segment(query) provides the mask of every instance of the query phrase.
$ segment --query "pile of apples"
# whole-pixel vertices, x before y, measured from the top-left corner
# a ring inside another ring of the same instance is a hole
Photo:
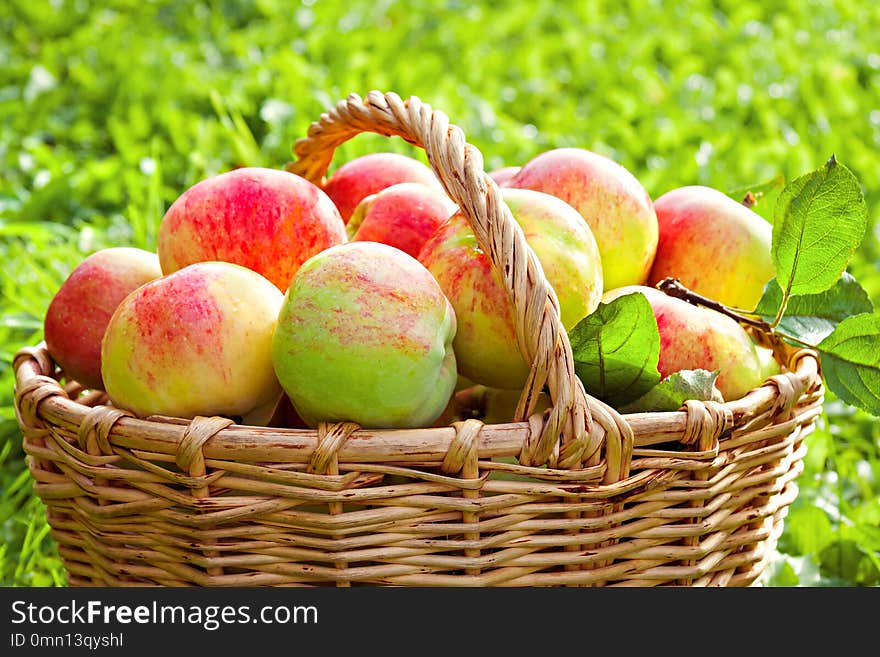
[[[473,387],[517,395],[530,371],[517,346],[512,303],[464,217],[427,165],[398,153],[374,153],[346,162],[318,185],[283,169],[243,167],[210,177],[185,190],[166,212],[159,226],[156,254],[127,246],[103,249],[84,259],[63,283],[49,305],[44,324],[46,348],[70,380],[106,392],[111,404],[141,416],[227,416],[245,424],[312,427],[323,421],[353,421],[367,428],[429,427],[448,421],[454,392]],[[696,292],[733,308],[753,309],[774,273],[770,254],[771,226],[751,209],[716,190],[698,185],[674,189],[653,201],[635,176],[613,160],[581,148],[561,148],[541,153],[522,165],[490,172],[558,297],[562,322],[567,331],[605,302],[626,293],[644,293],[653,309],[661,339],[659,371],[663,377],[684,369],[719,371],[716,386],[724,401],[739,398],[779,369],[770,352],[757,346],[738,322],[718,312],[667,295],[652,286],[670,276]]]

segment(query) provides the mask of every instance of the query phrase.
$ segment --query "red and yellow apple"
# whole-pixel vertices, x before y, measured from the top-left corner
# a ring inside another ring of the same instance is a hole
[[[490,171],[488,175],[491,177],[498,186],[508,186],[508,184],[515,175],[521,170],[521,166],[504,166]]]
[[[496,388],[521,389],[526,380],[529,368],[519,350],[515,332],[514,309],[502,279],[478,244],[471,228],[463,214],[459,212],[433,234],[422,249],[419,259],[435,277],[455,310],[458,327],[454,345],[460,373],[474,382]],[[598,248],[589,227],[574,208],[554,196],[529,190],[501,188],[502,197],[522,229],[527,242],[535,253],[547,278],[558,298],[562,323],[568,330],[598,306],[603,291],[602,266]]]
[[[259,167],[246,167],[232,170],[201,181],[189,188],[171,205],[161,221],[158,234],[158,253],[163,273],[169,274],[195,262],[208,261],[225,261],[252,269],[272,282],[283,292],[299,266],[315,253],[346,240],[345,227],[333,203],[321,189],[298,175],[286,171]]]
[[[674,189],[657,198],[654,205],[659,225],[659,241],[649,281],[652,285],[665,278],[678,278],[686,288],[730,307],[753,311],[762,296],[765,284],[775,276],[771,255],[772,226],[758,214],[720,191],[704,186],[695,185]]]
[[[744,328],[733,319],[714,310],[691,304],[681,299],[670,296],[655,288],[644,286],[625,286],[605,292],[603,299],[605,303],[626,294],[641,293],[647,298],[653,310],[660,338],[660,348],[658,370],[663,378],[682,370],[702,369],[719,372],[716,384],[725,401],[737,400],[764,381],[771,365],[760,357],[755,344]]]
[[[273,360],[278,379],[302,419],[312,427],[322,421],[352,421],[369,428],[408,428],[430,426],[447,405],[457,381],[456,358],[451,345],[456,329],[455,313],[437,282],[417,260],[397,248],[377,242],[364,241],[332,247],[312,257],[300,268],[285,296],[273,340]]]
[[[647,192],[637,178],[620,164],[602,155],[581,148],[558,148],[538,154],[523,165],[521,170],[504,184],[508,187],[530,189],[558,196],[575,208],[591,228],[601,254],[605,290],[633,284],[644,284],[648,278],[658,241],[658,225],[652,202]]]
[[[343,221],[347,223],[358,204],[366,197],[394,184],[405,182],[416,182],[435,187],[442,191],[440,183],[432,170],[421,161],[405,155],[392,152],[381,152],[364,155],[353,159],[340,166],[327,178],[322,187],[338,209]]]
[[[419,183],[397,183],[364,198],[355,209],[346,227],[350,241],[375,241],[399,248],[415,258],[427,239],[454,213],[457,207],[440,188]]]
[[[110,319],[102,344],[102,372],[106,390],[113,403],[140,416],[161,415],[191,418],[197,415],[242,416],[248,424],[259,424],[268,421],[281,393],[272,364],[271,341],[283,295],[274,284],[250,269],[227,262],[203,262],[193,264],[139,287],[122,301]]]
[[[162,275],[158,257],[153,253],[133,247],[112,247],[92,253],[76,266],[59,288],[49,304],[44,320],[44,336],[49,353],[64,372],[67,378],[75,380],[87,388],[104,389],[101,373],[101,344],[108,322],[119,304],[129,293],[144,284]]]

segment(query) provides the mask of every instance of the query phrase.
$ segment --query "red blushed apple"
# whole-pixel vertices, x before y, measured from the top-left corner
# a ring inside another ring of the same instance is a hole
[[[398,248],[416,258],[425,241],[456,211],[457,207],[444,192],[433,186],[428,186],[421,183],[398,183],[364,198],[355,209],[346,227],[350,241],[371,241],[384,243]]]
[[[435,187],[442,191],[440,183],[430,168],[418,160],[398,153],[384,152],[364,155],[356,158],[342,165],[331,174],[323,184],[323,189],[335,204],[344,222],[348,222],[357,205],[366,197],[394,184],[405,182],[416,182]]]
[[[687,186],[669,191],[658,198],[654,204],[659,224],[659,242],[649,281],[652,285],[667,277],[678,278],[684,286],[702,295],[734,308],[753,310],[762,296],[764,287],[775,274],[771,256],[772,226],[758,214],[720,191],[704,186]]]
[[[259,167],[246,167],[219,174],[198,183],[186,190],[170,207],[162,219],[158,234],[158,253],[163,273],[168,274],[194,263],[204,261],[223,261],[244,266],[264,276],[283,292],[300,265],[313,255],[329,247],[346,241],[345,226],[333,203],[319,187],[297,175],[286,171]]]
[[[248,424],[266,424],[276,407],[282,391],[274,373],[271,354],[272,336],[284,295],[268,280],[250,269],[230,263],[217,261],[196,263],[143,285],[125,298],[111,317],[102,344],[102,373],[108,395],[115,405],[144,417],[155,414],[189,418],[199,415],[239,416]]]
[[[730,317],[710,309],[693,305],[683,300],[667,295],[658,289],[645,286],[627,286],[604,293],[603,302],[607,303],[616,298],[630,293],[642,293],[650,303],[656,319],[660,337],[659,372],[664,378],[680,370],[701,369],[719,372],[716,385],[726,401],[739,399],[752,389],[761,385],[766,377],[775,372],[766,355],[759,354],[757,346],[742,326]]]
[[[101,250],[89,255],[76,267],[62,284],[50,303],[44,321],[44,333],[47,349],[66,376],[91,389],[104,389],[101,373],[101,342],[109,320],[119,304],[129,293],[144,284],[162,275],[157,255],[141,249],[126,247],[115,247]]]
[[[514,176],[521,170],[521,166],[505,166],[507,167],[502,167],[489,172],[489,175],[498,186],[507,186]]]
[[[601,254],[605,289],[646,282],[656,250],[658,238],[657,218],[649,195],[637,178],[620,164],[599,154],[581,148],[559,148],[539,154],[524,164],[521,170],[507,182],[505,186],[536,190],[557,196],[578,210],[592,230]]]

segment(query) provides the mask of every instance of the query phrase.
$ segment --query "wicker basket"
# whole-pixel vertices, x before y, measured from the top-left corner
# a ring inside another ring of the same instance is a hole
[[[336,147],[361,132],[395,135],[421,147],[450,196],[468,216],[478,240],[509,288],[515,306],[519,347],[533,367],[513,422],[487,426],[472,418],[439,428],[375,431],[344,422],[308,430],[243,426],[221,417],[200,417],[191,421],[164,417],[137,418],[112,406],[103,393],[86,391],[64,378],[43,345],[21,350],[15,358],[15,403],[36,492],[42,500],[71,585],[127,586],[386,585],[422,586],[751,585],[759,577],[780,534],[788,507],[795,498],[807,436],[821,410],[823,390],[815,352],[774,345],[784,371],[739,400],[727,403],[689,401],[680,411],[623,415],[586,394],[574,372],[570,343],[559,321],[557,299],[494,184],[483,170],[482,156],[442,114],[416,99],[372,92],[363,100],[354,94],[324,115],[294,147],[298,160],[288,168],[316,182],[325,174]],[[544,413],[531,413],[539,391],[548,389],[552,406]]]

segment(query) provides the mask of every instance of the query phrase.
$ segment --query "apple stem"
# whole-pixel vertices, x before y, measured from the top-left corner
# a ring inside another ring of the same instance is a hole
[[[718,302],[694,292],[686,287],[676,278],[665,278],[656,284],[657,288],[670,296],[681,299],[694,305],[702,305],[728,316],[743,324],[751,326],[770,334],[773,330],[770,324],[763,320],[753,318],[737,312]]]
[[[788,300],[790,296],[790,283],[788,287],[783,294],[783,298],[781,302],[776,316],[774,320],[771,324],[771,327],[775,329],[781,321],[785,313],[787,306]]]

